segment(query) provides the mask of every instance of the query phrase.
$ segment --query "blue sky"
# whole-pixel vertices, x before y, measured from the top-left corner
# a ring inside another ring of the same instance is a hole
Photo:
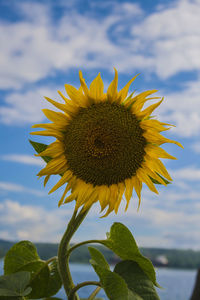
[[[37,179],[36,175],[43,165],[43,161],[33,156],[34,152],[28,141],[32,124],[45,121],[41,108],[53,108],[44,100],[43,96],[48,96],[60,101],[57,90],[64,91],[64,84],[68,83],[79,87],[78,70],[82,70],[88,84],[100,71],[106,88],[114,76],[113,66],[119,70],[119,89],[134,75],[141,73],[131,88],[139,92],[149,89],[159,89],[158,96],[164,96],[165,100],[157,112],[159,119],[177,125],[164,136],[180,141],[184,146],[184,150],[172,144],[163,146],[169,153],[177,157],[178,161],[166,161],[165,163],[173,178],[173,183],[167,187],[159,187],[159,195],[154,195],[144,186],[140,211],[137,213],[137,200],[134,195],[128,211],[124,213],[124,204],[122,204],[118,215],[112,214],[106,218],[99,218],[99,205],[95,205],[73,240],[78,240],[94,238],[103,238],[113,222],[122,222],[130,228],[140,246],[184,248],[200,249],[199,233],[200,229],[200,138],[200,57],[200,0],[159,1],[155,0],[142,1],[63,1],[28,1],[0,0],[0,137],[1,141],[0,154],[0,238],[11,240],[28,239],[34,241],[59,241],[74,207],[74,203],[58,208],[57,203],[63,189],[48,196],[48,191],[58,178],[52,178],[45,189],[42,180]],[[36,137],[37,141],[48,143],[52,139]]]

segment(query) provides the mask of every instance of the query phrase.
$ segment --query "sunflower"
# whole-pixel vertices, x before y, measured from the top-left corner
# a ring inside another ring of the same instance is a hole
[[[35,135],[52,136],[56,138],[39,156],[48,156],[52,158],[43,169],[39,172],[37,176],[45,176],[45,185],[51,175],[56,174],[63,175],[49,193],[53,192],[62,186],[66,184],[64,192],[58,206],[76,200],[76,210],[83,205],[86,209],[99,200],[101,211],[107,208],[105,216],[114,210],[116,214],[124,194],[127,209],[134,189],[139,199],[140,206],[142,185],[144,182],[152,192],[158,193],[154,183],[166,185],[166,181],[172,180],[164,165],[159,158],[176,159],[159,146],[165,143],[173,143],[182,147],[180,143],[162,136],[160,132],[168,130],[170,125],[159,121],[151,116],[152,112],[164,101],[158,97],[148,97],[156,92],[156,90],[145,91],[136,96],[132,94],[127,97],[129,88],[136,76],[129,81],[121,91],[117,91],[118,75],[116,69],[114,79],[110,84],[106,93],[104,93],[104,86],[100,74],[93,80],[89,89],[87,86],[80,70],[79,75],[81,84],[79,90],[68,84],[64,86],[70,99],[66,98],[59,90],[58,92],[65,103],[59,103],[47,97],[45,99],[63,112],[54,111],[47,109],[43,109],[43,113],[53,123],[33,125],[33,128],[44,128],[45,130],[30,133]],[[159,99],[159,101],[143,109],[145,102],[154,99]]]

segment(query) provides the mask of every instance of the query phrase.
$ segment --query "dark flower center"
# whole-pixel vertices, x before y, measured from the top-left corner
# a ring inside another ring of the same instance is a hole
[[[76,116],[70,122],[66,128],[64,143],[65,145],[65,154],[70,169],[76,177],[94,185],[106,185],[117,184],[135,175],[137,170],[143,161],[145,153],[144,149],[146,144],[146,140],[143,136],[143,132],[135,115],[123,106],[114,103],[104,102],[105,103],[94,104],[87,108],[81,108]]]

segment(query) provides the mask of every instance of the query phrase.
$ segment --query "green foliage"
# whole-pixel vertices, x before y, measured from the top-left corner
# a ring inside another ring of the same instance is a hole
[[[124,279],[127,284],[129,289],[139,295],[144,300],[159,300],[159,298],[155,289],[152,282],[139,266],[137,263],[132,261],[127,260],[121,262],[116,265],[114,271],[118,274]]]
[[[153,285],[157,285],[155,272],[152,263],[140,253],[136,243],[130,231],[122,223],[114,223],[111,228],[110,233],[107,234],[107,241],[98,241],[109,248],[120,257],[124,260],[120,262],[115,266],[114,272],[111,271],[107,262],[102,253],[98,250],[92,247],[88,247],[92,259],[90,261],[95,271],[99,277],[102,285],[109,299],[114,300],[160,300]]]
[[[103,268],[108,270],[110,269],[109,265],[106,260],[102,253],[98,250],[97,249],[92,247],[88,247],[90,254],[92,258],[92,260],[90,260],[91,265],[92,264],[96,264],[94,263],[98,262],[98,265],[102,266]]]
[[[16,272],[18,273],[2,276],[0,276],[0,299],[5,299],[12,297],[21,297],[26,296],[31,293],[32,288],[26,286],[29,285],[30,277],[30,273],[28,272]]]
[[[159,177],[166,183],[164,184],[171,184],[171,182],[166,179],[158,173],[156,172]],[[162,184],[160,182],[150,176],[149,176],[151,180],[154,184]]]
[[[36,142],[31,140],[29,140],[29,141],[35,150],[38,154],[45,150],[46,150],[46,149],[48,145],[41,143]],[[47,156],[42,156],[43,160],[47,163],[51,160],[51,157]]]
[[[5,275],[14,273],[18,271],[24,266],[28,264],[40,261],[40,259],[37,253],[36,247],[30,242],[28,241],[21,241],[13,246],[7,253],[4,262],[4,271]]]
[[[102,285],[109,299],[118,300],[128,300],[128,289],[126,284],[123,278],[117,274],[109,270],[109,266],[104,257],[97,249],[90,247],[89,248],[90,253],[92,258],[90,261],[95,271],[99,277]]]
[[[89,247],[90,254],[92,259],[90,261],[95,271],[99,277],[103,288],[105,291],[109,299],[114,300],[160,300],[155,290],[152,282],[139,266],[136,262],[130,261],[123,261],[117,264],[113,273],[109,268],[109,266],[101,252],[93,247]]]
[[[157,257],[162,256],[166,257],[168,261],[166,267],[177,268],[192,269],[196,269],[200,267],[200,251],[190,250],[167,249],[161,248],[140,248],[140,252],[147,257],[152,261],[154,266],[160,266],[158,260],[157,262]],[[40,258],[46,260],[52,257],[57,255],[58,248],[58,244],[48,243],[36,243],[35,245]],[[90,257],[87,246],[83,245],[72,252],[70,259],[71,262],[85,263],[89,262]],[[119,258],[110,250],[104,246],[96,246],[104,255],[109,263],[112,264],[119,262]],[[15,243],[6,241],[0,240],[0,257],[4,257],[9,248]]]
[[[32,291],[29,296],[32,299],[36,299],[45,297],[49,297],[55,295],[61,287],[62,284],[58,270],[57,259],[52,259],[50,263],[41,260],[37,252],[36,248],[31,242],[27,241],[23,241],[16,244],[10,249],[6,255],[4,263],[4,270],[5,274],[10,274],[15,273],[21,271],[26,271],[30,272],[31,276],[30,280],[30,284]]]
[[[107,234],[107,240],[103,241],[99,241],[103,244],[110,249],[116,254],[123,260],[131,260],[135,262],[137,262],[140,267],[146,274],[149,278],[155,285],[159,286],[156,281],[156,274],[153,266],[150,260],[141,254],[133,236],[126,226],[120,223],[114,223],[111,227],[110,231],[111,232]]]
[[[49,297],[47,298],[43,299],[45,300],[63,300],[61,298],[53,297]]]

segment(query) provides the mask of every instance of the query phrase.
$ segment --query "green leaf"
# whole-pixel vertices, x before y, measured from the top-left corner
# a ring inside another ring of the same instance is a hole
[[[13,246],[7,253],[5,258],[4,265],[4,270],[5,274],[10,274],[15,273],[21,271],[29,271],[31,275],[30,284],[32,291],[30,295],[30,299],[36,299],[45,297],[49,297],[54,295],[58,292],[62,285],[62,284],[58,270],[58,266],[57,259],[52,260],[49,264],[45,261],[41,260],[37,253],[36,247],[32,243],[28,241],[21,241]]]
[[[36,142],[31,140],[29,140],[29,141],[35,150],[38,154],[45,150],[47,150],[45,149],[49,146],[48,145],[41,143]],[[47,163],[51,160],[51,157],[47,156],[41,156],[43,160]]]
[[[143,271],[137,263],[129,260],[126,260],[121,262],[116,265],[114,271],[118,274],[124,279],[127,284],[129,289],[139,295],[144,300],[159,300],[159,297],[154,287],[152,282],[149,278]]]
[[[17,272],[17,273],[9,275],[0,276],[0,297],[2,300],[2,296],[7,297],[14,297],[27,296],[31,291],[32,290],[31,287],[27,287],[28,283],[29,285],[30,277],[31,277],[29,272]]]
[[[90,261],[95,271],[99,277],[103,288],[105,292],[109,299],[116,300],[128,300],[128,289],[127,285],[122,277],[118,275],[118,274],[111,271],[107,268],[107,262],[102,264],[101,263],[102,261],[106,261],[100,251],[92,247],[89,247],[90,254],[92,259]]]
[[[160,175],[160,174],[156,172],[159,177],[167,184],[171,184],[171,182],[166,179]],[[154,184],[162,184],[160,182],[150,176],[149,176],[151,180]]]
[[[143,298],[142,298],[137,294],[129,289],[128,290],[128,300],[143,300]]]
[[[49,297],[50,296],[55,295],[60,289],[62,285],[62,283],[59,272],[58,267],[58,261],[56,257],[49,265],[48,263],[49,273],[49,278],[48,280],[46,289],[47,291],[45,295]]]
[[[32,287],[32,291],[30,295],[31,300],[32,299],[36,299],[41,298],[46,296],[50,296],[46,293],[48,292],[47,287],[49,275],[48,265],[45,262],[41,261],[37,261],[39,262],[35,262],[28,264],[21,268],[21,270],[26,270],[31,271],[31,277],[30,286]]]
[[[104,268],[109,270],[110,268],[108,263],[103,255],[100,251],[93,247],[88,247],[89,251],[93,261]]]
[[[55,297],[49,297],[47,298],[43,299],[45,300],[63,300],[63,299]]]
[[[99,242],[101,243],[110,249],[116,254],[123,260],[131,260],[137,262],[141,268],[147,275],[152,282],[157,286],[159,287],[159,286],[156,281],[156,274],[153,265],[149,259],[143,256],[140,252],[138,247],[132,234],[126,226],[120,223],[114,223],[111,227],[110,231],[111,232],[107,234],[107,240]]]
[[[4,271],[5,275],[17,272],[19,269],[26,265],[32,263],[30,262],[35,262],[40,261],[39,255],[37,254],[37,250],[35,246],[31,242],[27,241],[22,241],[12,246],[10,250],[7,253],[4,260]]]

